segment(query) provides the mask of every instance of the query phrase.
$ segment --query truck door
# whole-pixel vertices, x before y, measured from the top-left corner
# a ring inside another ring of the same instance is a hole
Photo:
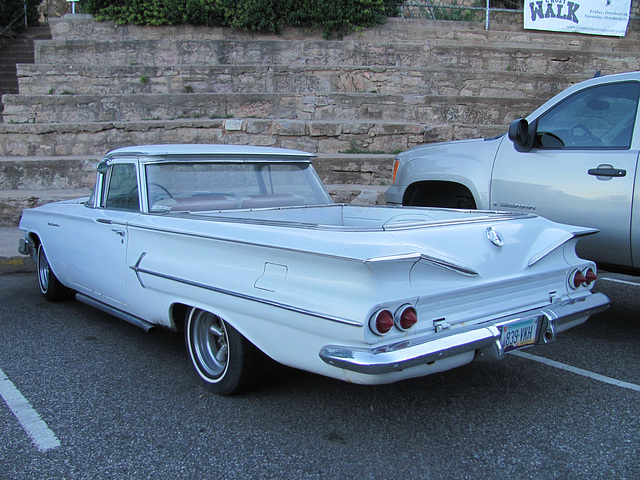
[[[127,223],[140,214],[140,206],[136,163],[116,163],[111,165],[106,176],[102,197],[98,202],[97,208],[87,208],[79,215],[71,219],[74,223],[70,230],[78,233],[68,240],[70,252],[68,269],[73,288],[80,292],[117,307],[128,303],[127,295],[126,274],[127,269],[126,258],[128,235]]]
[[[581,240],[577,252],[583,257],[620,265],[632,265],[631,236],[632,201],[638,157],[638,138],[634,138],[633,132],[638,130],[638,100],[640,93],[640,82],[619,82],[588,87],[566,98],[536,119],[531,120],[530,129],[535,131],[535,140],[531,151],[519,151],[514,143],[506,139],[501,144],[495,162],[490,193],[492,208],[497,210],[528,211],[558,222],[598,228],[600,233]]]

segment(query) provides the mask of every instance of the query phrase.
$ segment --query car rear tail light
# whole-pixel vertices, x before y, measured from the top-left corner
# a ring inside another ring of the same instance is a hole
[[[586,284],[587,285],[589,286],[593,284],[598,277],[597,276],[593,269],[589,268],[586,272],[585,276]]]
[[[413,327],[417,322],[417,312],[413,307],[409,305],[405,305],[396,312],[395,321],[397,328],[403,331],[406,331]]]
[[[586,283],[586,279],[582,272],[580,271],[575,271],[572,276],[572,277],[570,281],[570,285],[573,289],[577,289],[578,288]]]
[[[394,318],[392,313],[388,309],[379,310],[379,311],[371,317],[369,324],[372,331],[377,335],[385,335],[393,328],[394,324]]]

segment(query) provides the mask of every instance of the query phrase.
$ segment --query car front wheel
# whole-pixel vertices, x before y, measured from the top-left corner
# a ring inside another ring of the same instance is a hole
[[[230,395],[243,392],[254,386],[261,370],[262,358],[262,353],[234,328],[218,316],[204,310],[193,308],[187,314],[185,325],[185,340],[189,357],[198,376],[208,390],[223,395]]]

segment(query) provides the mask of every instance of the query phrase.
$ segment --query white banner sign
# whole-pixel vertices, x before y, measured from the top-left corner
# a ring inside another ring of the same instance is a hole
[[[616,36],[625,36],[630,14],[631,0],[526,0],[524,7],[524,28],[529,29]]]

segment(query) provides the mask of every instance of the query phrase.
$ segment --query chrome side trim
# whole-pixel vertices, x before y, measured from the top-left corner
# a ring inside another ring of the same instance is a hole
[[[407,253],[409,254],[387,255],[389,256],[376,257],[367,259],[363,262],[366,264],[370,264],[390,262],[399,262],[404,261],[415,262],[419,261],[422,257],[419,253]]]
[[[483,211],[473,211],[478,214],[476,218],[465,218],[445,220],[441,220],[414,222],[402,222],[382,225],[382,229],[386,231],[422,228],[436,228],[461,225],[462,224],[473,224],[495,222],[510,221],[516,219],[534,218],[537,215],[518,212],[505,212]],[[414,208],[421,208],[427,210],[442,210],[455,212],[458,210],[452,209],[429,207],[411,207]],[[479,213],[486,213],[480,217]],[[400,207],[405,209],[408,207]],[[394,206],[392,208],[398,208]]]
[[[77,292],[76,297],[78,301],[116,317],[142,329],[149,332],[155,329],[157,326],[142,319],[129,314],[121,310],[117,309],[85,295]]]
[[[147,254],[147,252],[142,252],[142,253],[134,266],[130,267],[136,274],[136,276],[142,288],[146,289],[146,286],[145,286],[139,273],[138,272],[139,267],[142,260]]]
[[[586,297],[568,300],[542,308],[526,311],[519,314],[492,320],[475,325],[448,330],[439,334],[432,333],[392,344],[368,348],[331,345],[324,346],[318,354],[325,363],[339,368],[364,374],[386,374],[433,362],[468,352],[476,352],[475,359],[497,360],[503,357],[504,353],[500,344],[501,327],[531,317],[543,317],[546,321],[539,326],[537,343],[548,343],[543,334],[549,329],[555,330],[555,326],[576,321],[606,310],[609,304],[609,298],[601,293],[595,293]]]
[[[289,311],[342,324],[357,327],[363,327],[363,323],[348,319],[320,313],[286,304],[237,292],[232,291],[211,285],[208,285],[163,273],[145,269],[140,267],[141,257],[135,265],[130,267],[136,274],[140,280],[140,273],[146,274],[187,285],[230,296],[282,309]]]
[[[461,274],[467,276],[477,276],[480,274],[478,272],[470,267],[462,265],[438,258],[422,254],[421,257],[421,261],[427,262],[444,269],[450,271]]]
[[[477,276],[480,274],[470,267],[451,261],[415,252],[413,253],[402,254],[371,258],[364,260],[364,264],[372,264],[388,262],[399,262],[403,261],[416,262],[423,261],[444,269],[467,276]]]
[[[249,241],[245,241],[218,236],[205,234],[187,233],[183,231],[165,228],[153,227],[146,225],[139,225],[130,223],[127,227],[161,233],[169,233],[173,235],[211,240],[239,245],[244,245],[254,247],[260,247],[297,253],[302,253],[312,255],[319,257],[348,261],[352,262],[363,263],[364,260],[357,258],[318,252],[294,248],[284,247],[271,244]],[[193,214],[183,214],[179,213],[175,214],[171,213],[172,216],[187,218],[193,218]]]

